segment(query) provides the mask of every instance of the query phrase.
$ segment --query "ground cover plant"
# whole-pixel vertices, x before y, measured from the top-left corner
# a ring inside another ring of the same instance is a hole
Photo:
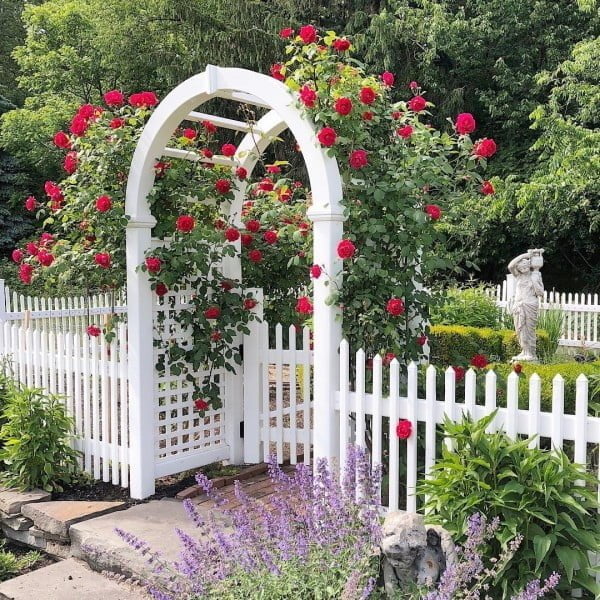
[[[501,524],[485,551],[491,557],[517,535],[522,536],[522,542],[514,557],[505,567],[494,597],[503,598],[515,593],[524,586],[533,572],[545,578],[555,571],[563,575],[558,590],[565,594],[577,587],[583,588],[586,598],[596,598],[600,592],[587,553],[600,551],[600,522],[598,517],[597,480],[581,467],[571,463],[563,452],[529,449],[529,440],[511,440],[503,433],[486,433],[486,428],[494,417],[495,413],[475,423],[469,417],[460,423],[445,422],[444,431],[454,444],[453,451],[443,448],[443,455],[433,468],[432,477],[419,483],[419,493],[429,497],[425,504],[429,520],[443,525],[460,541],[466,536],[467,516],[471,511],[481,512],[491,519],[498,518]]]

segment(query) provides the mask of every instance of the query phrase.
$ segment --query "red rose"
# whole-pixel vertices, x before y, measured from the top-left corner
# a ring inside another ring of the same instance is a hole
[[[321,276],[322,272],[322,268],[319,265],[315,264],[310,267],[310,276],[315,279],[317,279]]]
[[[472,357],[470,361],[470,365],[476,368],[482,369],[486,367],[489,363],[485,355],[481,354],[477,354]]]
[[[404,302],[401,298],[391,298],[386,305],[386,310],[390,315],[395,316],[399,316],[405,313],[405,307]]]
[[[282,72],[283,68],[284,70],[284,65],[280,63],[276,63],[270,66],[270,75],[277,80],[281,81],[285,81],[285,76]]]
[[[473,148],[473,153],[476,157],[481,158],[489,158],[495,154],[497,150],[497,145],[493,139],[484,138],[476,142]]]
[[[428,337],[423,334],[419,336],[418,336],[416,340],[416,341],[419,346],[423,346],[427,343]]]
[[[28,242],[25,246],[26,249],[28,253],[32,256],[36,256],[39,250],[37,245],[36,244],[32,242]]]
[[[237,228],[231,227],[230,227],[225,230],[224,234],[225,240],[226,238],[229,242],[233,242],[239,239],[240,235],[240,233]]]
[[[252,232],[255,233],[259,231],[260,229],[260,222],[256,220],[250,220],[245,223],[245,226],[247,230]]]
[[[274,185],[273,181],[269,178],[265,178],[260,181],[258,185],[258,189],[261,191],[269,192],[273,190],[274,189]]]
[[[19,278],[22,283],[27,284],[31,284],[33,272],[33,266],[27,263],[21,263],[19,267]]]
[[[241,243],[243,247],[250,247],[252,244],[254,239],[252,235],[250,234],[241,234]]]
[[[133,94],[129,97],[129,104],[136,108],[144,108],[156,106],[158,103],[158,99],[156,95],[152,92],[141,92]]]
[[[167,286],[163,283],[158,283],[155,288],[155,293],[156,291],[157,296],[161,297],[167,294],[168,290]]]
[[[377,93],[372,88],[367,86],[362,88],[359,93],[359,97],[360,101],[364,104],[370,105],[375,101],[377,97]]]
[[[514,373],[521,374],[523,368],[521,364],[520,363],[515,363],[513,366]]]
[[[309,44],[315,42],[317,37],[317,31],[315,27],[311,25],[306,25],[301,27],[298,34],[304,44]]]
[[[414,132],[414,128],[409,125],[405,126],[397,129],[397,134],[404,139],[407,139],[411,137]]]
[[[69,174],[73,174],[76,170],[78,165],[77,152],[71,151],[66,154],[63,164],[63,169]]]
[[[226,194],[230,192],[231,188],[231,183],[229,180],[225,179],[218,179],[215,183],[214,188],[215,186],[215,190],[221,194]]]
[[[235,155],[237,149],[235,145],[228,143],[222,145],[221,150],[221,154],[227,157],[231,157]]]
[[[117,107],[123,105],[125,101],[125,96],[121,91],[117,90],[111,90],[113,91],[106,92],[103,97],[104,102],[108,106],[113,106]]]
[[[84,104],[78,108],[76,115],[81,117],[84,119],[91,119],[95,113],[95,109],[94,105],[90,104]]]
[[[203,127],[207,134],[212,134],[216,133],[217,129],[216,125],[215,125],[211,122],[207,120],[205,120],[201,122],[202,127]]]
[[[248,174],[247,170],[243,167],[238,167],[235,172],[237,178],[241,180],[245,180],[246,179]]]
[[[349,159],[349,165],[354,169],[360,169],[368,164],[368,155],[365,150],[359,149],[360,150],[355,150],[350,154]]]
[[[411,81],[408,86],[412,91],[416,90],[420,87],[417,81]]]
[[[206,158],[211,158],[215,155],[214,154],[210,149],[206,148],[205,148],[200,151],[202,155]]]
[[[281,167],[277,165],[268,165],[266,168],[266,172],[272,174],[277,174],[281,173]]]
[[[243,303],[246,310],[250,310],[256,307],[258,303],[256,299],[252,298],[246,298]]]
[[[317,94],[309,85],[305,85],[300,89],[299,96],[300,100],[303,104],[309,108],[313,108],[317,99]]]
[[[215,229],[219,230],[223,230],[226,228],[227,224],[224,220],[219,218],[214,221],[214,225]]]
[[[371,111],[366,111],[361,114],[363,121],[370,121],[373,119],[374,115],[375,114]]]
[[[38,205],[38,204],[35,197],[33,196],[29,196],[25,201],[24,205],[26,210],[31,212],[35,211]]]
[[[337,252],[338,256],[342,259],[346,259],[351,258],[355,254],[356,248],[352,241],[346,239],[342,239],[338,244],[337,248]]]
[[[109,127],[112,129],[116,129],[121,128],[124,124],[125,126],[125,120],[121,118],[118,117],[114,117],[109,123]]]
[[[292,191],[285,187],[280,187],[277,192],[279,201],[283,203],[287,203],[292,197],[293,193]]]
[[[325,127],[320,130],[317,136],[318,140],[323,146],[330,147],[334,145],[337,139],[337,135],[335,129],[329,127]]]
[[[221,332],[219,331],[213,331],[210,336],[211,341],[216,342],[220,341],[222,337]]]
[[[387,87],[392,87],[394,84],[395,78],[394,74],[388,71],[384,71],[380,76],[380,78],[383,84]]]
[[[197,399],[194,401],[194,405],[197,411],[204,411],[208,409],[209,405],[205,400],[201,399]]]
[[[275,244],[278,240],[278,233],[273,230],[269,230],[264,233],[263,237],[264,241],[268,244]]]
[[[53,138],[53,142],[58,148],[67,149],[71,149],[71,143],[67,135],[62,131],[60,131],[55,134]]]
[[[187,139],[192,140],[196,139],[197,132],[192,128],[185,128],[182,133],[182,136]]]
[[[393,111],[391,115],[392,117],[392,119],[396,120],[400,119],[403,115],[404,113],[400,111]]]
[[[176,224],[176,229],[181,232],[187,233],[192,231],[195,227],[196,223],[195,219],[190,215],[182,215],[177,218]]]
[[[261,251],[257,249],[253,250],[252,250],[248,253],[248,257],[250,261],[255,263],[259,263],[261,262],[263,257]]]
[[[400,419],[397,424],[396,429],[396,434],[399,439],[406,439],[410,437],[412,433],[412,423],[408,420],[404,419]]]
[[[42,265],[47,267],[51,265],[54,261],[54,256],[51,254],[45,251],[40,251],[37,255],[37,259]]]
[[[14,249],[12,252],[11,257],[14,262],[18,264],[22,262],[24,257],[24,253],[19,249]]]
[[[168,162],[159,161],[155,163],[154,168],[155,174],[157,178],[161,178],[165,176],[167,170],[171,168],[171,164],[172,163]]]
[[[81,115],[75,115],[71,121],[69,129],[71,133],[79,137],[84,135],[87,130],[89,126],[89,121]]]
[[[94,258],[95,263],[102,268],[106,269],[110,267],[111,265],[111,258],[110,254],[106,253],[97,253]]]
[[[346,97],[341,97],[336,100],[333,107],[336,112],[341,115],[344,116],[348,115],[352,110],[353,106],[351,99]]]
[[[338,51],[342,52],[346,51],[350,48],[351,44],[349,40],[342,38],[340,39],[336,39],[332,44],[333,48]]]
[[[455,128],[457,132],[461,135],[466,135],[472,133],[476,128],[476,122],[472,114],[468,113],[460,113],[456,118],[455,124]]]
[[[101,330],[98,326],[94,325],[91,325],[87,327],[87,334],[92,337],[96,337],[100,336],[101,332]]]
[[[161,270],[162,262],[159,258],[155,257],[147,257],[145,260],[145,264],[147,268],[150,273],[157,273]]]
[[[452,367],[455,373],[455,379],[457,382],[462,380],[465,376],[466,370],[462,367],[458,366],[454,366]]]
[[[488,180],[484,181],[480,189],[481,193],[485,195],[492,195],[495,193],[495,189],[492,183]]]
[[[211,320],[216,319],[221,315],[221,311],[219,307],[216,306],[212,306],[205,310],[203,314],[204,314],[205,318]]]
[[[420,112],[426,108],[426,100],[421,96],[415,96],[409,100],[408,105],[409,109],[415,112]]]
[[[287,27],[280,30],[279,35],[282,39],[286,39],[289,38],[294,35],[294,29],[290,27]]]
[[[442,210],[441,209],[438,205],[432,204],[427,204],[424,209],[428,216],[433,220],[439,220],[442,214]]]
[[[298,298],[295,310],[301,314],[311,314],[313,311],[313,306],[311,301],[308,296],[303,296]]]
[[[44,186],[45,191],[48,196],[52,199],[62,199],[63,197],[62,191],[60,187],[55,183],[51,181],[47,181]]]
[[[383,365],[388,366],[390,365],[392,361],[396,358],[395,354],[391,352],[389,352],[384,355],[383,360]]]
[[[101,195],[103,196],[98,197],[96,201],[96,209],[100,212],[106,212],[112,208],[112,202],[110,197],[106,195]]]

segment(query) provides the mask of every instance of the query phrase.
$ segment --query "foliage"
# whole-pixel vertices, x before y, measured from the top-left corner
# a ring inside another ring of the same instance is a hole
[[[353,250],[344,257],[344,282],[341,291],[333,285],[329,301],[343,306],[344,332],[349,341],[371,353],[385,349],[405,358],[416,358],[423,351],[417,340],[422,332],[424,316],[433,300],[430,292],[424,289],[424,281],[449,265],[443,259],[444,239],[436,224],[446,208],[481,185],[482,177],[478,173],[495,151],[495,144],[489,140],[490,152],[483,157],[469,135],[476,127],[474,119],[467,131],[449,133],[436,130],[429,123],[429,107],[418,84],[412,87],[412,96],[394,103],[391,92],[395,77],[390,73],[369,76],[360,63],[348,57],[352,45],[331,31],[316,35],[307,42],[300,36],[292,38],[285,51],[290,57],[280,71],[290,89],[298,92],[299,102],[317,125],[328,154],[337,157],[344,183],[345,228]],[[390,300],[402,300],[395,313],[387,307]],[[344,43],[342,51],[335,47]]]
[[[18,556],[12,552],[5,549],[6,541],[7,540],[3,539],[0,542],[0,581],[4,581],[20,574],[20,572],[33,566],[40,560],[41,556],[39,552],[32,551]]]
[[[573,414],[575,409],[576,380],[582,374],[589,378],[600,375],[600,361],[589,363],[580,363],[574,362],[551,364],[538,364],[524,363],[520,364],[522,370],[519,377],[519,403],[521,408],[526,408],[529,395],[529,377],[535,373],[540,376],[542,382],[541,391],[541,406],[543,411],[550,412],[552,408],[552,383],[555,376],[560,375],[564,381],[564,404],[566,413]],[[505,364],[494,364],[490,366],[500,378],[505,378],[513,370],[512,366]],[[502,407],[506,402],[499,403]]]
[[[509,360],[519,352],[516,336],[514,330],[496,330],[488,328],[479,328],[456,325],[435,325],[429,330],[430,361],[434,364],[444,366],[466,366],[475,354],[484,354],[489,361],[505,362]],[[546,332],[538,329],[537,334],[538,349],[541,355],[549,354],[553,346]]]
[[[0,476],[4,486],[27,490],[37,488],[49,491],[62,491],[62,484],[68,484],[77,480],[79,476],[78,462],[80,453],[71,448],[73,425],[73,421],[65,412],[63,400],[59,396],[45,394],[42,390],[23,388],[13,386],[10,390],[2,415],[5,421],[0,431],[0,440],[5,445],[0,451],[0,459],[4,465],[5,470]]]
[[[572,464],[562,451],[545,451],[528,448],[529,440],[512,441],[503,433],[486,433],[486,428],[494,417],[495,413],[475,423],[468,417],[461,423],[444,422],[445,435],[453,441],[453,451],[443,448],[443,458],[433,468],[432,477],[419,485],[419,493],[427,496],[426,507],[430,521],[441,524],[460,540],[464,539],[468,517],[474,511],[483,513],[490,519],[499,518],[501,525],[488,549],[488,556],[493,556],[511,539],[520,534],[523,538],[522,545],[502,573],[494,597],[503,598],[519,589],[532,574],[542,578],[555,571],[565,575],[558,589],[565,590],[581,587],[593,594],[599,591],[593,575],[588,572],[590,566],[587,552],[600,550],[600,524],[598,520],[596,490],[597,481],[580,466]],[[580,480],[590,487],[579,487]]]
[[[320,461],[314,474],[310,466],[298,464],[293,474],[284,474],[272,458],[268,472],[276,490],[270,505],[248,496],[238,482],[235,489],[236,500],[241,503],[241,507],[229,509],[205,475],[197,475],[198,482],[225,510],[233,526],[225,528],[215,520],[205,521],[191,501],[185,501],[184,505],[192,521],[198,528],[198,535],[193,537],[182,531],[176,531],[182,543],[182,561],[167,563],[148,547],[146,543],[123,531],[116,530],[133,548],[152,559],[155,567],[147,582],[155,598],[225,598],[229,599],[262,598],[270,600],[301,597],[340,598],[345,582],[356,571],[360,572],[356,587],[374,586],[368,581],[370,573],[376,573],[372,548],[378,545],[381,533],[379,524],[378,495],[381,474],[379,470],[371,471],[369,458],[364,450],[350,448],[342,484],[324,459]]]
[[[538,318],[537,327],[545,331],[548,335],[549,341],[551,345],[548,349],[543,350],[549,354],[544,355],[541,351],[540,356],[542,362],[546,362],[555,355],[559,345],[559,341],[562,336],[565,313],[560,307],[554,307],[541,311]]]
[[[433,325],[458,325],[482,328],[499,328],[503,323],[502,311],[497,307],[494,296],[489,295],[485,286],[463,288],[455,287],[445,290],[443,302],[438,306],[433,308],[430,315],[430,320]]]

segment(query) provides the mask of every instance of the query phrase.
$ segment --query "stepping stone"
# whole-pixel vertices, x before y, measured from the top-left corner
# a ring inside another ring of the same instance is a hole
[[[68,539],[68,531],[72,524],[119,510],[125,508],[125,503],[121,502],[68,501],[51,501],[35,504],[28,504],[22,507],[22,514],[33,521],[36,528],[62,539]]]
[[[123,575],[143,578],[144,574],[150,571],[146,559],[133,549],[114,532],[116,527],[136,536],[149,544],[152,549],[160,552],[165,559],[170,561],[177,560],[182,547],[175,532],[176,527],[192,535],[198,535],[198,531],[187,515],[182,502],[172,499],[162,499],[132,506],[126,510],[84,521],[73,525],[70,530],[72,556],[86,560],[93,569],[101,571],[105,570]]]
[[[12,489],[0,488],[0,511],[8,515],[14,515],[20,513],[23,506],[32,503],[44,502],[50,500],[52,494],[38,489],[24,492]]]
[[[128,584],[115,581],[91,570],[83,563],[71,558],[15,578],[0,584],[0,600],[30,600],[34,599],[53,600],[143,600],[150,597],[141,589]]]

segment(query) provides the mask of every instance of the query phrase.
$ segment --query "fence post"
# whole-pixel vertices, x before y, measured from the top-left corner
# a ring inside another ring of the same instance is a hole
[[[155,222],[153,218],[132,219],[127,226],[126,234],[128,319],[128,367],[130,403],[129,409],[130,425],[130,442],[131,496],[138,499],[147,497],[155,493],[155,408],[154,387],[155,383],[154,368],[153,317],[153,296],[149,281],[148,274],[138,268],[144,261],[145,253],[151,246],[151,228]]]
[[[244,463],[257,463],[261,461],[263,456],[261,440],[261,429],[260,422],[262,391],[261,360],[267,360],[260,346],[261,338],[261,325],[264,315],[262,289],[249,289],[258,303],[251,312],[259,318],[248,323],[250,333],[244,335],[243,342],[244,353],[243,364],[243,414],[244,430],[243,449]],[[263,418],[268,418],[267,414]]]

